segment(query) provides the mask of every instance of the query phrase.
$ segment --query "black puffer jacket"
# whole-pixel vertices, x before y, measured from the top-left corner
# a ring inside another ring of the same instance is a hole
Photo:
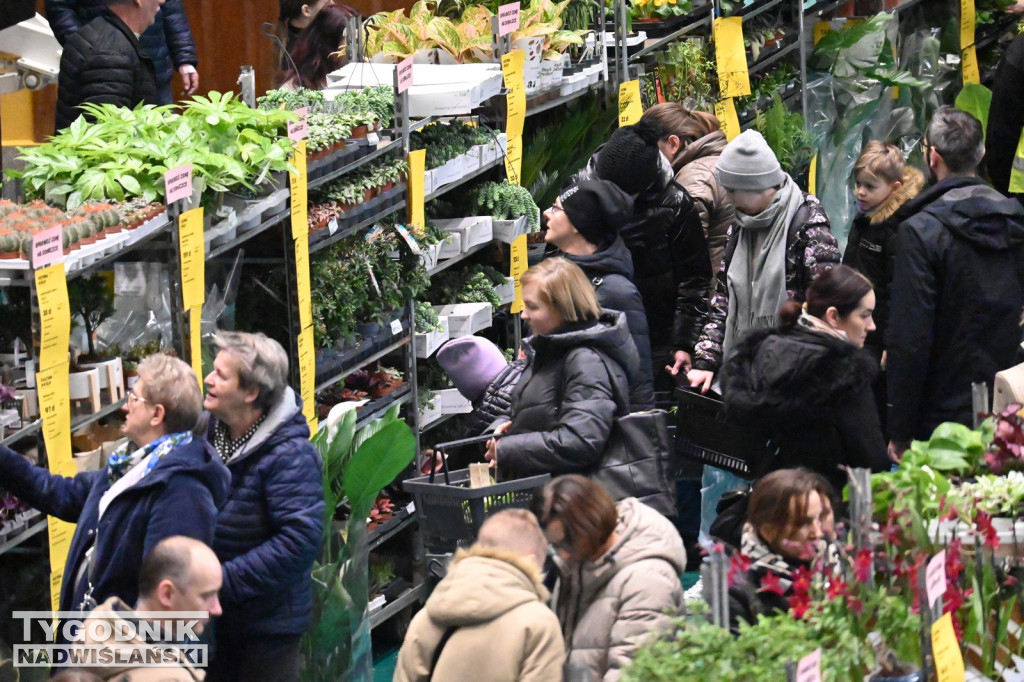
[[[984,159],[993,187],[1004,193],[1008,192],[1011,171],[1016,151],[1024,126],[1024,79],[1024,34],[1017,36],[1006,50],[1000,63],[992,85],[992,97],[989,113],[986,141],[986,154]],[[1019,201],[1024,202],[1024,195],[1018,195]]]
[[[616,414],[615,385],[621,395],[628,395],[628,376],[636,375],[637,355],[628,331],[623,313],[604,311],[599,321],[583,328],[567,325],[550,335],[534,335],[523,341],[528,363],[513,395],[512,424],[506,436],[498,442],[497,461],[504,479],[549,473],[554,476],[571,473],[586,473],[598,467]]]
[[[803,467],[824,475],[838,491],[845,485],[846,475],[838,466],[867,467],[877,472],[887,469],[889,462],[871,387],[875,372],[873,361],[862,350],[842,339],[798,325],[790,330],[756,329],[743,335],[728,355],[721,372],[722,390],[726,409],[736,423],[747,425],[763,439],[771,441],[770,451],[779,450],[776,456],[762,456],[752,464],[752,473],[759,477],[777,469]]]
[[[56,117],[56,128],[58,132],[68,126],[83,113],[76,107],[84,103],[108,103],[132,108],[140,103],[157,104],[157,94],[151,61],[143,54],[138,41],[125,23],[113,13],[108,13],[94,19],[71,37],[65,45],[60,63]]]
[[[653,380],[650,334],[643,301],[633,281],[634,271],[631,255],[620,236],[607,248],[591,255],[572,255],[561,252],[554,253],[577,264],[594,285],[599,302],[603,308],[625,313],[629,331],[637,351],[639,360],[638,378],[630,396],[631,411],[651,410],[654,405]]]
[[[197,52],[182,0],[165,0],[155,18],[154,24],[141,34],[139,41],[145,54],[153,61],[158,90],[169,87],[173,74],[173,70],[185,64],[198,65]],[[45,10],[48,20],[56,38],[64,46],[72,35],[93,19],[106,11],[107,3],[103,0],[45,0]]]
[[[911,216],[900,225],[890,306],[888,371],[890,439],[902,444],[912,439],[927,439],[938,424],[947,421],[973,424],[971,382],[993,383],[994,374],[1015,364],[1021,336],[1020,319],[1024,301],[1024,206],[1003,196],[982,180],[974,177],[949,177],[919,195],[901,209]]]
[[[686,327],[691,338],[690,348],[695,342],[707,310],[708,293],[712,288],[713,273],[707,244],[699,214],[692,199],[675,180],[671,166],[666,159],[660,169],[657,182],[645,193],[635,198],[633,219],[619,231],[632,256],[634,267],[633,281],[641,296],[647,316],[652,348],[663,349],[670,345],[672,331],[667,321],[673,319],[677,294],[684,302],[683,314],[687,319],[680,319],[680,324]],[[599,148],[577,179],[597,178],[596,163],[600,152]]]

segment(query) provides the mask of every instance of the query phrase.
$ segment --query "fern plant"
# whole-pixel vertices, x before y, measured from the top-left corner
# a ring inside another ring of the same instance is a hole
[[[799,178],[806,173],[814,153],[811,144],[811,139],[804,127],[804,118],[799,113],[789,112],[776,92],[773,96],[773,104],[767,111],[758,113],[755,119],[754,128],[763,135],[768,145],[775,153],[782,168],[794,178]]]

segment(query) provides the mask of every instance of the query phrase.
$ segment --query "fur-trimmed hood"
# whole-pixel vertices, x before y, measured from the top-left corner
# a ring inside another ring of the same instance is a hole
[[[778,419],[783,416],[803,420],[821,418],[833,409],[837,399],[854,393],[871,382],[875,372],[874,365],[866,353],[847,341],[798,326],[790,330],[770,329],[754,330],[743,336],[730,353],[722,369],[722,387],[727,409],[751,418]]]
[[[889,196],[870,216],[870,224],[878,224],[893,216],[900,207],[918,195],[925,185],[925,179],[923,173],[916,168],[908,165],[905,169],[901,185],[896,191],[892,192]]]
[[[443,627],[468,625],[489,622],[525,603],[547,600],[548,596],[540,569],[526,559],[508,551],[475,545],[467,550],[460,550],[456,555],[446,577],[438,584],[425,606],[432,621]]]

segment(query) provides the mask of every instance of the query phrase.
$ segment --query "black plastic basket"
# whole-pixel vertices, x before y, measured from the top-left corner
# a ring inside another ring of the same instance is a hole
[[[752,443],[747,429],[725,418],[722,400],[692,390],[680,389],[675,393],[678,400],[676,448],[680,456],[729,471],[739,476],[750,478],[751,474],[747,461],[758,445]]]
[[[453,552],[458,548],[471,545],[475,540],[479,530],[486,518],[499,510],[509,508],[528,508],[535,495],[552,479],[546,474],[475,488],[468,488],[470,476],[468,468],[449,472],[447,485],[442,477],[433,482],[430,475],[409,479],[403,482],[403,488],[413,495],[425,549],[428,554],[441,554]]]

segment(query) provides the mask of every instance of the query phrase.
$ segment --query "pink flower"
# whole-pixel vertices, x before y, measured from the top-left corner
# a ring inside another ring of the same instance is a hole
[[[775,573],[769,572],[764,575],[761,581],[761,585],[756,592],[762,593],[760,592],[772,593],[780,596],[784,595],[786,590],[782,587],[779,576]]]
[[[854,573],[855,579],[859,582],[868,582],[873,572],[874,564],[872,551],[869,549],[862,549],[858,551],[854,561]]]
[[[811,571],[801,566],[797,568],[793,572],[793,576],[792,589],[794,593],[803,596],[808,596],[811,585]]]
[[[992,524],[992,516],[984,512],[978,511],[975,517],[975,525],[979,531],[984,535],[984,542],[985,546],[994,549],[998,548],[999,542],[998,534]]]
[[[789,599],[790,608],[795,618],[799,619],[803,618],[810,606],[811,601],[809,596],[805,594],[793,594]]]

